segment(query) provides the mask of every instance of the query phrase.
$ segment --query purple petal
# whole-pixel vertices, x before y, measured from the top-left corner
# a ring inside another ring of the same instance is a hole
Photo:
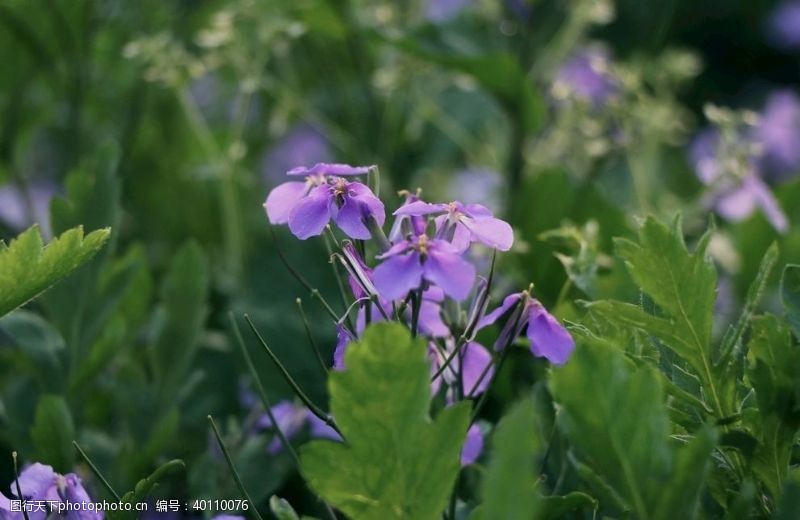
[[[310,435],[314,438],[319,438],[332,440],[341,442],[343,440],[339,434],[330,426],[314,414],[309,413],[308,418],[308,422],[310,426]]]
[[[522,299],[522,293],[514,293],[504,298],[502,304],[491,312],[483,316],[478,322],[476,330],[479,330],[493,324],[503,315],[509,311]]]
[[[750,175],[745,179],[744,184],[749,189],[758,205],[764,213],[767,219],[778,232],[783,233],[787,233],[789,224],[788,220],[777,201],[768,187],[760,178],[754,175]]]
[[[770,94],[755,131],[755,137],[761,144],[763,148],[763,155],[758,162],[770,177],[776,179],[783,179],[797,172],[800,167],[800,98],[792,90],[780,90]]]
[[[503,251],[508,251],[511,247],[513,243],[513,232],[511,226],[502,220],[490,217],[488,218],[477,218],[473,219],[467,218],[462,219],[463,225],[468,228],[472,235],[472,239],[490,247]]]
[[[76,474],[71,473],[64,476],[65,484],[64,497],[67,503],[72,504],[89,504],[93,502],[86,491],[83,487],[80,479]],[[83,507],[77,510],[67,512],[66,517],[67,520],[101,520],[103,517],[103,513]]]
[[[291,232],[299,239],[304,240],[312,236],[316,236],[321,234],[330,219],[330,206],[332,201],[332,197],[329,190],[329,186],[325,185],[321,185],[313,189],[309,195],[298,202],[289,214],[288,222]]]
[[[461,211],[471,217],[476,218],[488,218],[493,217],[493,213],[487,207],[480,204],[474,204],[470,204],[460,205]]]
[[[308,184],[304,182],[286,182],[274,188],[269,194],[264,204],[270,224],[284,224],[288,222],[291,210],[296,206],[299,201],[305,197],[309,190]]]
[[[536,300],[532,301],[529,311],[529,320],[527,330],[527,336],[531,343],[531,349],[534,355],[545,358],[557,365],[563,364],[567,361],[575,347],[575,343],[570,333]]]
[[[407,240],[402,240],[391,247],[383,253],[376,256],[376,258],[381,260],[395,256],[406,251],[412,247],[412,244]]]
[[[720,176],[722,170],[718,158],[718,150],[720,138],[719,132],[715,129],[711,128],[706,128],[698,133],[689,145],[688,155],[689,161],[693,167],[697,176],[703,184],[710,185]]]
[[[427,356],[430,363],[430,372],[432,379],[435,374],[436,375],[444,360],[438,348],[431,342],[428,346]],[[442,380],[442,376],[441,374],[431,381],[431,395],[434,396],[439,392]]]
[[[450,330],[444,322],[441,315],[441,304],[423,299],[420,307],[418,324],[421,332],[426,335],[433,337],[445,337],[450,335]]]
[[[34,463],[23,470],[18,478],[19,482],[20,488],[25,499],[32,500],[60,500],[55,490],[57,475],[51,466],[38,463]],[[16,497],[16,486],[12,485],[11,490],[12,494]]]
[[[351,238],[365,240],[371,237],[369,230],[364,223],[364,219],[370,216],[374,217],[378,224],[382,226],[385,220],[385,212],[383,204],[365,185],[358,183],[351,183],[348,187],[348,194],[343,205],[336,213],[335,220],[340,229]]]
[[[773,45],[784,50],[794,50],[800,47],[800,2],[789,0],[783,2],[776,7],[768,17],[766,26],[768,38]]]
[[[474,424],[469,428],[461,453],[461,467],[466,466],[474,463],[480,456],[483,450],[484,444],[483,435],[478,424]]]
[[[494,370],[492,363],[492,357],[485,347],[476,342],[468,342],[464,348],[461,369],[462,373],[463,389],[466,395],[475,396],[485,392],[493,376]]]
[[[429,203],[419,200],[405,204],[396,210],[393,214],[397,216],[403,215],[412,216],[419,216],[446,211],[447,207],[447,204],[435,204]]]
[[[459,301],[466,298],[473,286],[475,279],[475,268],[455,251],[450,244],[440,240],[432,240],[429,245],[427,259],[424,264],[425,278],[440,287],[447,295]]]
[[[344,370],[345,366],[345,353],[348,347],[355,339],[351,333],[342,324],[337,324],[337,341],[333,356],[333,370]]]
[[[387,300],[394,300],[404,297],[410,290],[417,289],[421,284],[423,272],[423,268],[416,253],[392,256],[376,267],[373,273],[373,281],[380,295]]]
[[[715,203],[715,209],[724,219],[734,222],[738,222],[747,218],[755,211],[756,205],[756,200],[752,191],[742,184],[740,186],[721,195],[717,199]]]
[[[458,252],[463,252],[468,249],[472,241],[472,232],[460,221],[456,223],[451,243]]]

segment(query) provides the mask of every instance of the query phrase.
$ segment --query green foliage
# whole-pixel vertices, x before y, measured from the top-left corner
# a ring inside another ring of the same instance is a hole
[[[654,519],[691,518],[696,514],[700,495],[710,464],[710,455],[715,443],[713,430],[702,429],[685,446],[678,448],[670,438],[670,425],[661,382],[654,369],[647,365],[636,367],[628,361],[619,349],[601,340],[582,338],[569,363],[553,372],[550,387],[560,410],[558,423],[581,459],[614,493],[622,510],[632,512],[635,517]],[[591,396],[591,405],[587,407],[587,396]]]
[[[8,244],[0,243],[0,317],[5,315],[28,302],[71,273],[94,256],[103,247],[110,235],[110,229],[99,229],[84,236],[83,228],[79,226],[64,232],[45,246],[37,225],[33,226]]]
[[[800,339],[800,265],[796,265],[792,264],[785,267],[781,282],[781,296],[789,323],[796,338]]]
[[[499,423],[494,434],[492,446],[492,457],[483,480],[481,489],[482,503],[477,514],[472,516],[472,520],[501,518],[512,520],[528,520],[532,518],[539,518],[538,511],[542,506],[542,498],[536,484],[535,464],[541,448],[537,438],[534,434],[536,427],[535,409],[531,400],[526,399],[514,406],[511,410]]]
[[[139,481],[136,485],[133,490],[127,492],[121,498],[122,503],[135,505],[146,501],[148,496],[153,489],[164,481],[165,479],[185,470],[185,465],[183,461],[179,460],[171,460],[157,468],[151,475]],[[134,506],[130,511],[108,511],[106,515],[111,520],[134,520],[139,516]]]
[[[31,433],[37,454],[37,460],[43,463],[52,465],[57,472],[64,474],[71,471],[74,459],[74,451],[72,442],[75,437],[75,428],[70,410],[66,402],[62,397],[55,395],[45,395],[40,398],[36,411],[35,420]]]
[[[407,329],[399,324],[377,324],[367,329],[362,340],[349,346],[346,356],[346,371],[330,374],[331,411],[347,442],[312,441],[301,448],[302,469],[312,489],[333,506],[355,518],[364,519],[414,518],[419,519],[437,519],[444,509],[459,468],[459,456],[469,421],[469,405],[461,404],[443,410],[432,423],[428,417],[430,402],[430,375],[424,342],[412,339]]]

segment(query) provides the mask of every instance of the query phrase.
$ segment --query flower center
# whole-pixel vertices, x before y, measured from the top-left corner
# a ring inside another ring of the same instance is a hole
[[[422,256],[427,255],[429,245],[428,243],[428,239],[427,235],[423,234],[417,238],[417,242],[413,246],[418,252]]]

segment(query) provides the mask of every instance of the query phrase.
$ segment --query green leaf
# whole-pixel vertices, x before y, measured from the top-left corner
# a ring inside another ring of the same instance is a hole
[[[798,512],[800,509],[800,473],[787,481],[783,488],[783,492],[780,500],[778,504],[778,510],[772,520],[796,520]]]
[[[515,405],[507,415],[500,421],[494,434],[492,456],[482,483],[481,494],[483,502],[480,509],[480,518],[487,519],[497,518],[527,520],[535,518],[542,501],[540,494],[536,487],[536,473],[535,460],[540,453],[539,438],[535,435],[536,423],[533,403],[529,398]]]
[[[598,506],[598,501],[591,496],[582,492],[575,491],[562,496],[553,496],[541,497],[541,510],[538,517],[543,520],[553,520],[565,517],[569,513],[582,509],[588,509],[597,510]]]
[[[301,448],[301,467],[311,488],[333,506],[355,518],[384,520],[393,518],[438,519],[445,507],[460,466],[460,453],[469,422],[470,404],[464,403],[444,409],[432,423],[428,416],[430,401],[430,375],[424,341],[412,339],[407,328],[397,324],[379,323],[367,329],[362,340],[348,347],[345,371],[331,373],[329,381],[332,413],[347,442],[312,441]]]
[[[277,520],[300,520],[299,517],[288,501],[277,496],[273,495],[269,501],[270,510],[273,513]]]
[[[62,397],[53,395],[46,395],[40,398],[36,411],[34,424],[31,430],[31,437],[37,452],[37,457],[40,462],[51,465],[60,473],[68,473],[73,470],[74,454],[72,443],[75,436],[75,430],[73,420],[68,405]]]
[[[783,273],[781,281],[781,297],[788,319],[789,323],[796,338],[800,339],[800,265],[790,264],[785,267]]]
[[[557,423],[583,461],[613,490],[613,494],[638,518],[663,519],[673,518],[673,511],[682,511],[687,519],[693,516],[710,462],[710,454],[714,444],[713,434],[702,430],[690,444],[678,450],[669,439],[671,431],[660,378],[654,369],[648,365],[636,367],[628,361],[620,350],[601,340],[582,338],[569,363],[553,371],[550,388],[560,408]],[[591,406],[587,406],[587,396],[591,396]]]
[[[747,377],[755,390],[761,421],[752,421],[751,427],[760,441],[753,460],[753,470],[766,485],[773,497],[778,497],[788,474],[794,436],[800,427],[800,357],[800,347],[793,344],[790,329],[774,316],[766,315],[753,320],[752,334],[749,343]]]
[[[49,323],[38,315],[24,310],[18,310],[0,319],[0,330],[7,335],[18,348],[23,357],[17,365],[19,369],[26,368],[42,385],[47,391],[58,392],[62,391],[63,368],[59,357],[65,347],[65,342],[57,330]]]
[[[110,229],[100,229],[85,236],[81,226],[66,231],[44,247],[38,226],[33,226],[6,245],[0,242],[0,317],[25,304],[71,273],[97,253],[107,241],[110,233]]]

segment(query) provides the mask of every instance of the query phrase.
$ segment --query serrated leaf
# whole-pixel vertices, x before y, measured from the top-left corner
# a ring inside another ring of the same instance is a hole
[[[52,465],[57,472],[66,473],[71,472],[74,460],[74,450],[72,444],[75,434],[75,429],[71,413],[66,402],[62,397],[54,395],[45,395],[40,398],[36,411],[34,424],[31,430],[31,437],[37,452],[37,460],[43,463]]]
[[[424,343],[418,339],[413,341],[406,327],[396,324],[379,323],[368,328],[362,340],[348,347],[345,371],[332,373],[328,383],[331,399],[331,411],[347,442],[312,441],[301,448],[301,467],[311,488],[333,506],[355,518],[383,520],[393,518],[438,519],[445,506],[459,469],[460,452],[468,427],[470,404],[462,403],[443,410],[432,423],[428,416],[431,397],[429,367]]]
[[[542,497],[536,488],[536,470],[534,463],[540,449],[538,438],[535,434],[536,428],[536,419],[534,415],[534,405],[529,398],[515,405],[507,415],[500,421],[494,434],[492,456],[482,483],[481,491],[482,503],[479,515],[472,516],[487,520],[496,518],[526,520],[537,517],[537,511],[541,506]]]
[[[800,265],[790,264],[785,267],[783,273],[781,281],[781,298],[787,315],[788,321],[796,338],[800,341]]]
[[[99,229],[85,236],[81,226],[66,231],[44,247],[38,226],[33,226],[21,234],[7,245],[0,245],[0,316],[3,316],[28,302],[68,275],[96,254],[106,242],[110,234],[110,229]]]
[[[666,519],[673,518],[671,510],[684,511],[691,519],[709,467],[713,438],[702,432],[691,444],[678,451],[668,438],[671,432],[660,379],[653,368],[647,365],[636,367],[628,361],[620,350],[600,340],[586,338],[581,340],[570,362],[553,371],[550,388],[560,408],[557,423],[583,461],[612,488],[614,495],[639,518]],[[681,463],[673,465],[675,456]]]
[[[800,427],[800,379],[800,347],[793,344],[789,328],[773,316],[768,315],[756,317],[753,321],[752,333],[748,346],[748,358],[747,377],[756,392],[760,421],[752,421],[751,427],[760,441],[753,460],[753,469],[766,485],[773,497],[777,497],[788,474],[794,436]]]

